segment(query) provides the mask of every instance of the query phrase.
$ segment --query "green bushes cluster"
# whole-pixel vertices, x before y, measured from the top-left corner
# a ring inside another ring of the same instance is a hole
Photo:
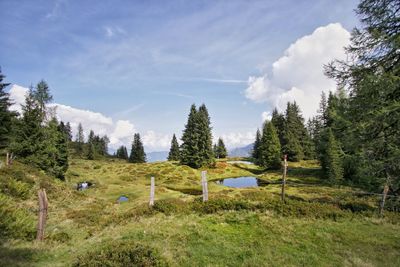
[[[288,197],[284,204],[279,197],[270,195],[260,194],[256,192],[246,192],[246,199],[236,199],[216,198],[203,203],[200,197],[194,201],[188,202],[178,199],[168,199],[156,201],[152,211],[159,212],[169,215],[177,213],[185,213],[211,214],[226,211],[242,211],[242,210],[263,212],[270,211],[280,216],[297,217],[302,218],[302,217],[318,219],[329,219],[336,220],[340,218],[349,218],[361,214],[364,216],[373,216],[377,211],[363,202],[330,203],[324,203],[316,201],[309,201],[301,199],[293,198]],[[150,214],[152,210],[147,210],[146,215]]]
[[[1,232],[0,239],[13,238],[19,238],[24,239],[31,240],[35,237],[36,229],[36,219],[33,214],[23,209],[16,208],[15,203],[11,197],[5,195],[0,193],[0,234]]]
[[[92,251],[87,252],[79,256],[73,266],[76,267],[82,267],[86,266],[95,267],[99,266],[104,267],[120,267],[141,266],[145,267],[150,266],[168,266],[167,262],[161,257],[159,253],[152,248],[144,245],[133,243],[135,242],[122,240],[111,242],[111,241]]]

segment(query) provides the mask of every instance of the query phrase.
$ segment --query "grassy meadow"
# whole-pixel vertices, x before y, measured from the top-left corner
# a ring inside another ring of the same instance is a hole
[[[400,266],[400,213],[386,211],[383,219],[376,216],[379,197],[366,195],[360,190],[344,186],[334,188],[320,179],[320,170],[316,161],[289,163],[286,205],[280,201],[280,172],[263,170],[254,165],[232,164],[224,160],[218,161],[215,168],[207,169],[209,192],[209,201],[202,204],[200,179],[201,171],[172,162],[161,162],[141,164],[131,164],[115,159],[91,161],[72,158],[65,182],[58,181],[37,170],[17,162],[10,168],[0,169],[0,218],[9,218],[0,222],[0,266],[114,266],[116,259],[128,266],[129,261],[141,266]],[[40,243],[35,241],[37,213],[37,190],[41,187],[46,188],[49,201],[49,210],[45,241]],[[264,187],[235,189],[219,185],[213,180],[241,176],[253,176],[271,183]],[[151,175],[155,177],[156,186],[154,207],[148,207]],[[86,191],[76,191],[76,182],[91,181],[96,185]],[[117,198],[123,195],[130,199],[126,202],[118,203]]]

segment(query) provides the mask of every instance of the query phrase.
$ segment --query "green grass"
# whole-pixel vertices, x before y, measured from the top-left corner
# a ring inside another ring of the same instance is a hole
[[[287,201],[284,205],[280,200],[280,184],[273,184],[260,188],[235,189],[217,185],[213,180],[230,177],[253,176],[271,182],[279,182],[282,174],[278,171],[265,171],[253,165],[229,164],[224,160],[217,161],[216,168],[207,169],[209,184],[209,203],[201,203],[200,171],[169,162],[138,164],[130,164],[117,160],[88,161],[73,158],[64,183],[17,162],[11,169],[0,169],[0,213],[2,217],[0,224],[0,266],[98,266],[111,262],[117,266],[126,266],[126,262],[135,261],[138,265],[183,266],[400,266],[400,214],[387,211],[383,219],[376,216],[378,197],[357,195],[361,190],[343,186],[333,188],[319,178],[320,170],[317,163],[313,161],[290,163],[288,172]],[[45,241],[41,243],[34,242],[37,211],[37,201],[36,192],[39,187],[45,187],[49,198],[49,210]],[[154,208],[148,207],[150,180],[151,175],[156,178],[156,200]],[[94,188],[81,192],[75,190],[76,182],[87,181],[95,182]],[[122,195],[128,196],[129,202],[118,203],[117,198]],[[121,265],[115,264],[120,259]]]

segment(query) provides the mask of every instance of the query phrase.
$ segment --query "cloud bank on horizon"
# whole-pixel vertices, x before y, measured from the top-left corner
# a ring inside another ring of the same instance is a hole
[[[129,148],[133,138],[134,133],[138,132],[134,124],[128,120],[113,120],[112,118],[98,112],[97,112],[75,108],[70,106],[56,103],[53,103],[48,106],[56,108],[56,115],[58,119],[66,122],[70,122],[74,137],[77,132],[78,124],[81,123],[83,127],[86,138],[92,129],[96,134],[109,136],[110,141],[110,148],[115,149],[122,145],[126,146]],[[167,149],[169,145],[170,137],[169,135],[156,134],[154,131],[146,131],[142,137],[145,146],[147,150],[152,151],[160,149]],[[25,102],[25,96],[28,90],[28,88],[13,84],[10,90],[10,96],[14,103],[11,108],[11,110],[21,112],[22,108],[21,107]]]
[[[284,111],[288,101],[296,101],[300,107],[306,119],[312,117],[316,113],[322,92],[336,91],[336,82],[324,75],[323,66],[335,59],[343,60],[346,58],[344,47],[350,44],[350,33],[339,23],[333,23],[325,26],[317,28],[313,33],[302,37],[289,46],[282,56],[272,64],[271,74],[264,73],[263,75],[258,77],[252,76],[248,78],[248,86],[245,91],[245,97],[257,103],[266,103],[272,108],[276,107],[280,111]],[[271,111],[266,111],[261,115],[264,120],[270,118]]]

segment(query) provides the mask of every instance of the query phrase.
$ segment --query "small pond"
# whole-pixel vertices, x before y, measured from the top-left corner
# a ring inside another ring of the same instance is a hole
[[[259,187],[268,185],[269,183],[255,177],[249,176],[243,176],[245,177],[227,178],[216,181],[217,184],[230,187],[236,188],[255,187]]]
[[[249,161],[244,161],[238,160],[236,161],[227,161],[227,163],[232,164],[241,164],[252,165],[253,163]]]
[[[121,196],[118,198],[118,202],[125,202],[129,200],[129,198],[125,196]]]

